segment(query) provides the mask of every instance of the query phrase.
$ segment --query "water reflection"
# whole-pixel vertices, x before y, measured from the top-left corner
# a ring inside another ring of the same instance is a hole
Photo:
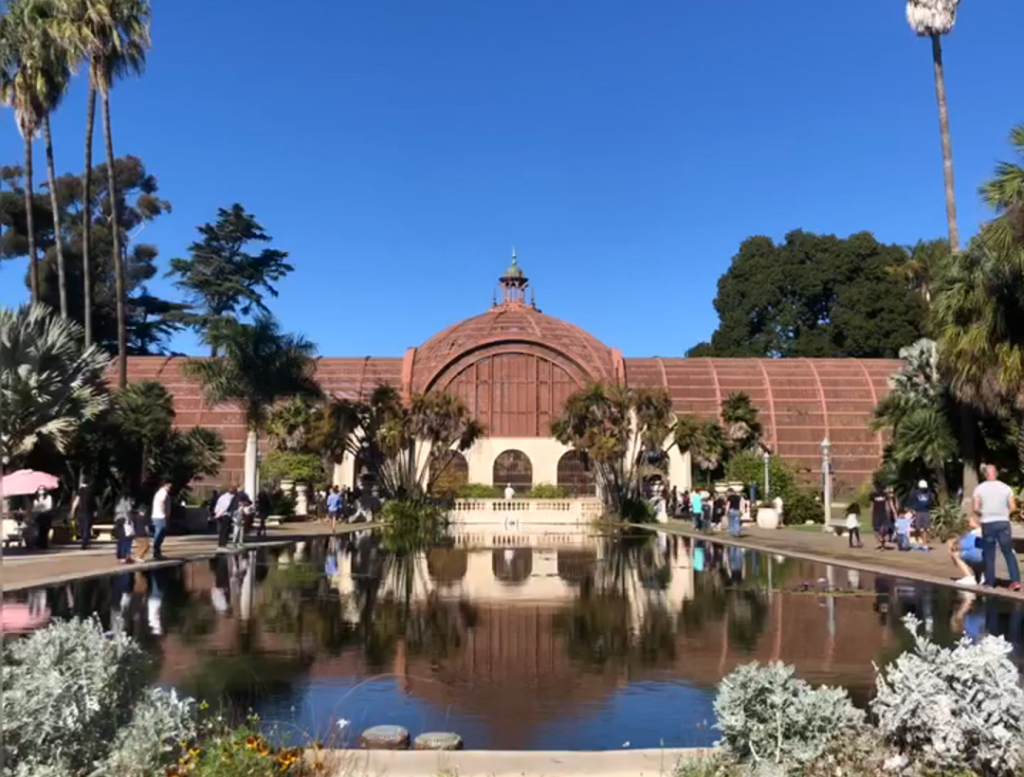
[[[107,628],[124,628],[139,639],[154,656],[153,681],[210,700],[238,718],[257,710],[268,724],[322,736],[339,717],[350,719],[354,730],[377,723],[398,722],[414,731],[456,729],[473,747],[599,749],[630,742],[633,747],[702,745],[713,741],[711,700],[715,684],[739,662],[785,660],[810,681],[845,685],[860,703],[868,701],[874,680],[872,664],[890,661],[910,644],[899,618],[913,611],[941,642],[996,632],[1021,645],[1021,611],[998,599],[959,596],[956,592],[660,534],[643,533],[596,537],[542,531],[489,533],[476,527],[473,534],[432,535],[424,542],[370,533],[274,550],[264,549],[145,573],[131,572],[9,597],[32,612],[61,617],[97,615]]]

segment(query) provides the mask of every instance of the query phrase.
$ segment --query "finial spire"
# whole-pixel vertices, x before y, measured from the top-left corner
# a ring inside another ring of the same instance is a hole
[[[517,255],[516,246],[514,245],[513,244],[511,258],[513,264],[517,264]]]

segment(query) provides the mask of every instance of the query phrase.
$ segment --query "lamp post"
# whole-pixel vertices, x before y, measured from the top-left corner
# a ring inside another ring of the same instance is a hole
[[[764,471],[764,497],[767,499],[770,494],[770,462],[771,456],[769,451],[766,448],[763,453]]]
[[[822,462],[822,470],[824,481],[824,527],[825,531],[829,531],[831,523],[832,491],[830,453],[831,455],[831,444],[827,437],[821,442]]]

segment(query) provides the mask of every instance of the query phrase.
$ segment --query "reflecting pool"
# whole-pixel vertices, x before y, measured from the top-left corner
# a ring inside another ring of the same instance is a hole
[[[150,572],[120,574],[6,597],[57,617],[97,615],[107,628],[127,628],[154,656],[153,682],[200,698],[238,719],[253,711],[284,739],[319,738],[337,743],[342,720],[350,742],[365,726],[396,722],[414,733],[445,729],[461,733],[468,747],[503,749],[597,749],[708,745],[716,740],[712,702],[716,683],[740,662],[780,660],[795,665],[800,677],[848,687],[858,704],[867,704],[874,684],[872,662],[884,664],[906,649],[910,641],[900,616],[914,612],[941,642],[996,632],[1021,645],[1021,610],[1001,599],[965,597],[955,591],[665,535],[597,536],[539,527],[523,532],[476,526],[422,548],[369,533],[274,549],[262,549]]]

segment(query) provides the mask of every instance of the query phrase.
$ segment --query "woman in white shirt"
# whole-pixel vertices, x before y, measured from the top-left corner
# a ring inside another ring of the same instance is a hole
[[[32,506],[32,513],[36,531],[36,542],[39,549],[48,549],[52,519],[53,499],[44,488],[40,487],[37,491]]]

